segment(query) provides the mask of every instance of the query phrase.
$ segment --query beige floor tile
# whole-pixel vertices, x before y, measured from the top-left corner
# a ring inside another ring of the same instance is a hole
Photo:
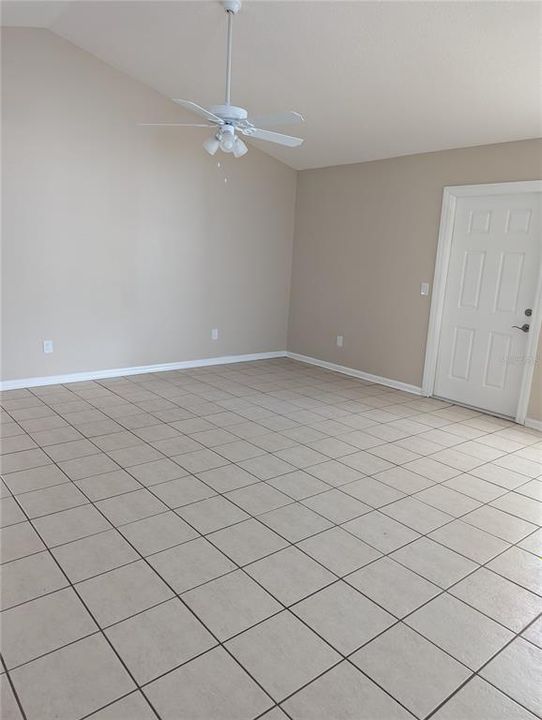
[[[16,471],[39,467],[52,463],[48,455],[38,448],[27,450],[13,453],[2,456],[0,462],[0,468],[3,474],[11,473]]]
[[[542,565],[540,562],[540,558],[519,548],[513,547],[496,558],[488,564],[488,568],[533,592],[542,595]]]
[[[207,499],[177,508],[176,512],[201,533],[206,534],[240,522],[250,516],[223,496],[215,496]]]
[[[509,543],[485,532],[460,520],[456,520],[430,533],[429,538],[469,558],[478,563],[485,563],[509,547]]]
[[[1,563],[9,562],[35,553],[43,550],[45,547],[40,538],[29,522],[22,522],[0,529],[0,559]]]
[[[226,717],[238,720],[251,720],[272,706],[272,701],[268,696],[224,649],[216,648],[146,686],[144,692],[158,712],[163,720],[178,720],[180,707],[184,708],[185,715],[194,720],[207,720],[211,718]]]
[[[130,474],[145,486],[149,487],[159,483],[166,482],[186,475],[187,471],[183,469],[180,465],[168,458],[165,458],[130,467]]]
[[[478,565],[470,560],[428,538],[420,538],[414,542],[394,552],[390,557],[393,559],[441,587],[446,588],[455,583],[470,573],[477,569]]]
[[[139,684],[146,683],[200,654],[217,644],[215,639],[184,605],[175,598],[138,614],[111,627],[105,633]]]
[[[533,623],[521,634],[525,638],[535,645],[542,649],[542,617],[541,617]]]
[[[375,511],[364,515],[351,521],[344,523],[343,527],[372,546],[384,553],[389,553],[417,539],[420,535],[415,531],[379,512]]]
[[[526,482],[525,476],[521,474],[494,464],[495,463],[489,463],[471,471],[471,474],[495,484],[503,487],[509,490],[513,490]]]
[[[103,637],[97,634],[65,647],[12,671],[12,678],[24,708],[28,720],[75,720],[87,715],[131,691],[135,686],[128,674]],[[70,688],[70,692],[66,692],[66,688]]]
[[[270,454],[264,455],[240,462],[240,466],[250,473],[256,478],[262,480],[267,480],[294,471],[296,467],[280,458]],[[282,453],[287,451],[278,451]]]
[[[459,517],[475,509],[480,506],[479,502],[459,492],[441,485],[435,485],[415,494],[415,498],[454,517]]]
[[[26,521],[27,517],[17,502],[13,497],[8,496],[0,499],[0,527],[5,528]]]
[[[291,610],[337,650],[346,656],[380,633],[395,622],[395,618],[341,580],[327,587],[293,606]]]
[[[301,500],[329,489],[329,485],[322,481],[301,470],[298,470],[269,480],[268,479],[267,483],[295,500]]]
[[[197,501],[206,499],[216,494],[216,492],[200,480],[190,475],[185,477],[179,478],[152,486],[152,493],[155,495],[170,508],[174,509]]]
[[[513,638],[513,633],[452,596],[445,594],[432,600],[405,620],[407,624],[471,669],[476,671]]]
[[[485,568],[481,568],[449,590],[451,594],[499,622],[516,633],[520,632],[542,612],[542,598],[495,573]]]
[[[221,494],[222,493],[254,484],[258,482],[258,478],[246,471],[242,468],[232,464],[229,464],[223,467],[219,467],[198,473],[198,477],[205,483]]]
[[[390,517],[402,523],[408,527],[420,533],[424,534],[444,525],[454,519],[451,515],[419,501],[413,497],[407,497],[381,508],[381,512]]]
[[[107,472],[111,472],[118,469],[118,465],[110,458],[106,454],[101,453],[59,462],[59,466],[68,477],[72,480],[80,480],[95,475]]]
[[[341,528],[335,527],[320,533],[298,543],[298,547],[338,576],[343,576],[377,559],[382,554],[352,534]]]
[[[506,493],[506,489],[482,479],[478,478],[471,474],[466,473],[457,476],[446,481],[442,486],[451,488],[483,503],[489,502]]]
[[[198,537],[198,533],[173,512],[166,512],[125,525],[120,528],[120,532],[136,549],[141,555],[146,556],[170,548]]]
[[[371,477],[365,477],[351,483],[341,486],[341,490],[346,493],[372,507],[377,508],[405,497],[404,493]]]
[[[2,610],[49,593],[67,586],[68,582],[56,563],[49,553],[45,551],[5,564],[2,568],[2,587],[1,596]]]
[[[61,544],[74,541],[93,534],[102,532],[111,528],[111,525],[90,503],[39,518],[34,519],[35,527],[49,547],[54,547]]]
[[[388,630],[352,656],[353,663],[418,717],[425,717],[437,707],[464,682],[468,679],[472,672],[431,643],[403,624],[398,624]]]
[[[280,611],[283,607],[240,569],[210,582],[183,595],[183,599],[212,632],[223,642],[227,639],[245,630],[259,622]]]
[[[253,516],[259,515],[292,503],[292,499],[288,496],[263,482],[234,490],[226,494],[227,498]]]
[[[347,582],[400,619],[410,613],[440,593],[441,588],[401,565],[390,558],[382,558],[351,574],[346,578]]]
[[[542,650],[525,640],[519,638],[514,641],[500,653],[481,671],[481,676],[539,717],[542,714],[542,700],[539,683],[542,672]]]
[[[105,627],[129,617],[167,599],[173,595],[170,589],[144,561],[138,561],[82,582],[77,585],[77,590],[80,595],[101,627]]]
[[[203,449],[203,445],[194,439],[180,435],[178,437],[154,441],[152,442],[153,448],[147,447],[145,453],[143,450],[135,455],[142,463],[161,458],[164,454],[169,457],[179,456],[185,453],[194,452]],[[125,453],[125,460],[132,464],[136,464],[128,457],[128,453]],[[122,462],[116,457],[117,461]]]
[[[486,505],[477,509],[462,517],[463,521],[511,543],[518,542],[537,529],[537,526],[500,510]]]
[[[424,457],[404,465],[405,468],[423,476],[435,482],[442,482],[460,474],[461,471],[451,467],[429,457]]]
[[[208,539],[236,563],[243,565],[252,562],[283,548],[287,546],[287,541],[257,520],[250,519],[212,533]]]
[[[10,683],[6,674],[2,673],[0,676],[0,706],[2,709],[3,720],[24,720],[20,710],[16,699],[13,693]]]
[[[2,651],[8,670],[98,631],[97,626],[72,588],[66,588],[23,604],[6,611],[2,617]]]
[[[164,512],[169,509],[167,505],[162,502],[150,492],[146,489],[140,489],[134,491],[113,497],[97,502],[96,506],[110,521],[113,525],[118,526]]]
[[[309,557],[294,547],[289,547],[246,566],[246,571],[276,598],[286,605],[290,605],[331,583],[335,580],[335,576]]]
[[[139,692],[135,692],[119,700],[114,702],[91,716],[92,720],[156,720],[156,716],[144,696]]]
[[[291,614],[284,611],[229,641],[226,646],[241,663],[275,700],[280,701],[340,660],[340,656],[302,623]]]
[[[259,520],[268,526],[290,542],[294,543],[315,534],[332,527],[332,523],[303,505],[297,502],[285,506],[259,516]]]
[[[309,467],[306,472],[330,485],[337,487],[346,483],[351,482],[363,476],[363,473],[353,469],[335,460],[331,460],[320,464]]]
[[[527,497],[517,492],[510,492],[495,500],[490,505],[539,526],[542,526],[542,503],[530,497]]]
[[[4,479],[6,484],[14,495],[66,483],[70,479],[55,465],[50,464],[39,467],[21,470],[11,473],[4,473]]]
[[[72,583],[75,583],[137,560],[139,556],[135,551],[116,530],[112,529],[54,548],[52,553]]]
[[[75,481],[75,485],[88,497],[91,502],[94,502],[135,490],[140,489],[141,485],[130,475],[125,471],[120,469],[115,471],[93,476],[79,481]]]
[[[373,509],[372,508],[338,489],[332,489],[328,491],[305,499],[303,504],[326,518],[334,523],[342,523],[369,512]]]
[[[68,482],[63,484],[39,490],[35,490],[18,496],[18,500],[24,510],[30,518],[35,518],[47,515],[88,503],[87,499],[73,483]]]
[[[351,664],[345,661],[308,685],[284,703],[284,708],[294,720],[322,720],[329,718],[344,720],[374,720],[378,718],[389,720],[412,720],[412,715]]]
[[[169,549],[150,556],[149,561],[159,574],[179,593],[183,592],[231,571],[235,569],[235,565],[222,553],[204,539],[200,538]]]
[[[341,458],[341,462],[347,466],[364,474],[373,475],[391,468],[392,467],[391,463],[368,452],[362,450],[354,454]]]
[[[374,478],[404,494],[411,494],[430,487],[434,484],[433,481],[416,473],[401,467],[394,467],[376,474]]]
[[[502,693],[497,689],[479,677],[474,677],[441,708],[433,716],[434,720],[456,720],[460,718],[464,720],[479,720],[485,716],[494,720],[535,720],[535,716]]]

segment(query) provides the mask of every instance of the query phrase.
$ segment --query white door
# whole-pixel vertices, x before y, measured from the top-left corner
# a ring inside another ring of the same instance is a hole
[[[516,414],[526,356],[527,344],[536,294],[541,258],[541,239],[542,193],[531,193],[457,198],[450,259],[447,276],[434,391],[436,396],[508,416]]]

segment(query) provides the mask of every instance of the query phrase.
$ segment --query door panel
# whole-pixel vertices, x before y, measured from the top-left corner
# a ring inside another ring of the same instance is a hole
[[[457,202],[439,345],[434,392],[437,396],[509,416],[515,415],[521,385],[528,335],[512,326],[520,326],[532,320],[524,314],[527,308],[533,308],[540,267],[541,193],[517,194],[458,198]]]

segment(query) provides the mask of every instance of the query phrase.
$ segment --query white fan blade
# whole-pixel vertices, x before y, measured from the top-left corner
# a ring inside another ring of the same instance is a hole
[[[249,122],[258,127],[266,127],[278,125],[292,125],[301,124],[305,121],[301,114],[294,111],[288,111],[286,112],[282,112],[249,118]]]
[[[256,128],[250,128],[245,130],[241,130],[241,132],[251,138],[264,140],[291,147],[295,147],[299,146],[303,143],[303,139],[283,134]]]
[[[138,123],[139,126],[149,126],[172,127],[216,127],[212,124],[203,124],[185,123],[163,122],[157,123]]]
[[[218,125],[222,125],[224,122],[221,118],[202,107],[193,102],[181,99],[171,99],[176,103],[197,114]]]

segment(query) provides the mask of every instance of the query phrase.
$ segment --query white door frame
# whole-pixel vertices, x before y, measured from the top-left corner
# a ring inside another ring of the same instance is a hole
[[[463,197],[500,195],[516,193],[542,193],[542,180],[444,187],[439,235],[434,277],[422,388],[424,396],[433,396],[435,383],[438,352],[443,316],[445,293],[456,213],[457,199]],[[542,235],[539,240],[541,245],[541,261],[533,311],[530,321],[531,328],[527,342],[527,358],[535,358],[542,320]],[[525,362],[523,370],[523,375],[515,418],[517,423],[524,424],[528,407],[534,369],[534,362]]]

